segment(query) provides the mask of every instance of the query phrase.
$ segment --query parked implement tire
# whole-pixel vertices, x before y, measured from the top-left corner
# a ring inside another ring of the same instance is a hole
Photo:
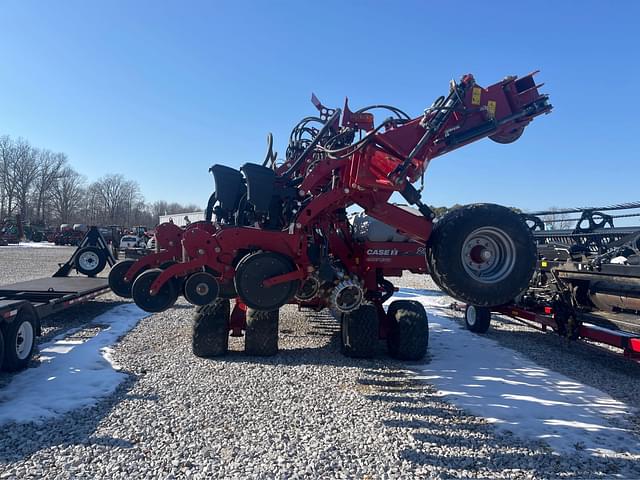
[[[106,256],[102,250],[96,247],[83,247],[76,253],[75,260],[75,266],[79,273],[92,277],[96,276],[98,274],[105,268],[107,260]]]
[[[391,303],[388,309],[387,314],[391,324],[390,332],[387,338],[387,342],[389,354],[395,359],[414,361],[422,359],[425,355],[427,350],[429,337],[428,318],[425,309],[419,302],[408,300],[396,300]]]
[[[230,302],[226,299],[222,299],[210,304],[197,307],[194,315],[194,319],[192,341],[192,349],[195,356],[202,357],[207,357],[220,356],[226,354],[228,350],[230,307]]]
[[[245,353],[249,355],[260,356],[272,356],[278,353],[278,336],[279,310],[264,311],[247,308],[246,315],[245,346]]]
[[[459,300],[472,305],[488,307],[505,304],[517,297],[527,286],[535,268],[537,256],[536,249],[532,234],[526,224],[517,213],[505,207],[491,204],[473,204],[453,210],[436,223],[428,243],[427,262],[435,282],[447,293]]]
[[[490,327],[491,317],[491,308],[481,307],[471,305],[467,305],[465,311],[465,323],[468,330],[477,333],[486,333]]]
[[[295,267],[290,259],[280,254],[272,252],[255,252],[244,257],[237,265],[234,280],[236,290],[238,295],[249,308],[266,311],[277,310],[291,299],[299,288],[299,280],[282,283],[267,288],[262,284],[267,279],[294,271]]]
[[[23,308],[10,322],[6,322],[0,326],[4,340],[4,356],[3,369],[7,371],[16,371],[25,368],[28,364],[35,348],[36,328],[36,320],[33,313]]]
[[[134,280],[132,288],[132,296],[137,306],[148,312],[155,313],[164,311],[174,305],[178,297],[178,293],[172,281],[167,281],[160,289],[155,296],[150,294],[150,287],[162,272],[162,269],[151,269],[142,273]]]
[[[357,358],[371,358],[376,352],[379,336],[379,321],[377,308],[371,304],[363,304],[357,309],[351,312],[342,314],[341,321],[342,353],[347,356]]]
[[[132,294],[132,287],[133,281],[128,282],[123,279],[130,268],[137,261],[132,259],[127,259],[119,262],[114,265],[109,273],[108,280],[109,286],[114,293],[119,296],[125,298],[131,298]]]

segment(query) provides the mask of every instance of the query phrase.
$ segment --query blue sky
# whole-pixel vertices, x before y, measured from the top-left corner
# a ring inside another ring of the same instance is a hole
[[[204,205],[214,184],[206,169],[215,162],[236,166],[264,158],[267,131],[274,132],[277,151],[284,152],[290,128],[302,117],[316,112],[309,100],[312,90],[327,106],[341,106],[347,95],[353,108],[375,103],[390,103],[416,116],[448,88],[448,81],[470,72],[482,86],[491,84],[506,76],[541,69],[538,78],[555,107],[553,114],[534,120],[520,140],[508,146],[484,140],[432,161],[422,199],[434,205],[488,201],[530,209],[558,206],[594,205],[639,200],[640,158],[638,116],[640,67],[639,2],[475,2],[379,1],[325,2],[63,1],[0,0],[0,133],[27,138],[33,145],[67,153],[73,166],[91,180],[108,173],[119,173],[138,181],[148,201],[162,199]]]

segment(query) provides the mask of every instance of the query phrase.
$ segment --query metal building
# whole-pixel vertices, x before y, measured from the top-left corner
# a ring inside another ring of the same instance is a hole
[[[176,225],[181,226],[185,226],[191,223],[198,221],[203,221],[205,217],[204,211],[199,211],[195,212],[189,212],[179,213],[167,215],[163,215],[159,217],[159,223],[172,222]]]

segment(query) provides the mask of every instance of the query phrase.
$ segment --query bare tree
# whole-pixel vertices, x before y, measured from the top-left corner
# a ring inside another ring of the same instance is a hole
[[[66,155],[60,153],[55,154],[48,150],[40,150],[38,157],[38,167],[34,184],[35,189],[36,207],[36,218],[39,223],[45,224],[45,212],[47,200],[53,193],[53,189],[56,184],[67,161]]]
[[[81,220],[80,210],[82,206],[82,201],[85,194],[84,186],[85,182],[84,178],[70,167],[62,169],[53,190],[53,206],[56,214],[61,223],[70,223],[77,220]]]
[[[37,159],[38,151],[30,146],[28,142],[22,139],[18,139],[14,146],[15,152],[14,179],[18,204],[18,209],[24,221],[29,219],[30,210],[28,201],[32,186],[34,183],[38,169],[38,164]]]
[[[560,210],[558,207],[552,207],[548,210],[554,212],[550,214],[544,216],[543,221],[545,224],[547,229],[571,229],[573,225],[568,214],[564,213],[555,213]]]

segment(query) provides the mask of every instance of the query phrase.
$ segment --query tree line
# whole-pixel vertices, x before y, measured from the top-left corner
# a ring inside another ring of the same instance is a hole
[[[0,223],[19,214],[23,221],[36,225],[57,226],[61,224],[81,223],[95,225],[116,225],[129,226],[140,225],[155,226],[160,215],[200,210],[198,206],[159,201],[147,204],[137,182],[127,179],[122,174],[110,174],[90,182],[70,165],[66,154],[53,152],[47,149],[33,147],[29,142],[21,138],[15,139],[5,135],[0,137]]]

